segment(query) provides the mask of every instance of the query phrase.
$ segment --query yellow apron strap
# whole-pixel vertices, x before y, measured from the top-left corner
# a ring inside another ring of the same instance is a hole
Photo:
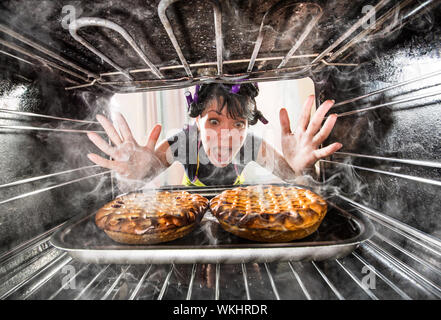
[[[184,174],[182,184],[186,186],[194,186],[205,187],[207,186],[198,179],[195,180],[193,184],[191,181],[185,173]],[[244,184],[245,180],[243,174],[242,174],[238,176],[233,184],[233,185],[237,185]]]
[[[182,181],[182,185],[188,186],[192,186],[192,184],[190,180],[186,174],[184,172],[184,175]]]
[[[244,178],[243,174],[240,174],[236,179],[233,185],[239,185],[244,183],[245,182],[245,178]]]
[[[185,173],[184,172],[183,181],[182,179],[182,184],[188,186],[194,186],[205,187],[206,185],[202,183],[199,179],[197,179],[193,182],[191,182],[191,181]]]

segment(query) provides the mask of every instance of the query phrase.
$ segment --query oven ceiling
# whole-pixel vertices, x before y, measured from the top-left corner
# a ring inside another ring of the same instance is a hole
[[[299,78],[328,67],[333,63],[343,67],[350,67],[361,62],[359,44],[350,44],[356,35],[362,34],[361,40],[376,33],[392,19],[396,21],[421,4],[417,1],[343,1],[307,1],[253,0],[245,1],[233,0],[217,1],[211,0],[169,1],[149,0],[102,1],[58,1],[3,1],[0,5],[0,59],[3,70],[16,73],[21,77],[33,79],[51,71],[68,90],[104,88],[116,92],[127,92],[186,86],[205,80],[222,80],[246,76],[252,79],[267,79],[284,77]],[[68,15],[76,15],[76,34],[105,56],[99,56],[75,39],[66,24],[71,24]],[[377,24],[368,30],[360,20],[368,11],[366,5],[377,5],[376,16]],[[168,33],[158,13],[158,6],[162,7],[171,26]],[[216,38],[215,11],[219,20]],[[172,44],[173,36],[178,46]],[[126,39],[133,40],[132,47]],[[340,48],[339,54],[332,56]]]

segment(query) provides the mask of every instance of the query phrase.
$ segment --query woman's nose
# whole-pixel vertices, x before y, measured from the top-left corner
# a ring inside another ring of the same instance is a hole
[[[218,141],[220,141],[222,143],[228,143],[233,137],[229,129],[227,128],[225,129],[221,129],[218,133]]]
[[[242,135],[238,131],[237,129],[224,129],[226,130],[221,130],[220,135],[219,133],[218,140],[219,144],[226,146],[232,147],[233,146],[240,145],[243,139]]]

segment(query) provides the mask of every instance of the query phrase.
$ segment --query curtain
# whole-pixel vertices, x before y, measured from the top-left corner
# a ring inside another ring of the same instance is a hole
[[[138,93],[124,94],[115,94],[112,99],[111,110],[121,112],[126,119],[136,141],[141,145],[146,145],[149,133],[156,123],[162,123],[162,129],[161,134],[158,140],[158,144],[165,139],[181,128],[191,120],[187,115],[187,107],[183,89],[176,90],[169,90]],[[180,185],[181,183],[184,171],[182,166],[178,163],[174,163],[171,167],[151,182],[155,188],[163,185]]]

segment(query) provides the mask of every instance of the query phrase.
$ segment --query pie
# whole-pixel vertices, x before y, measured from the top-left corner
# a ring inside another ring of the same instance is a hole
[[[306,237],[316,231],[326,214],[327,210],[327,204],[325,200],[310,190],[292,186],[258,185],[256,186],[239,187],[232,189],[226,190],[210,200],[210,210],[225,230],[245,239],[264,242],[285,242]]]
[[[111,238],[119,243],[132,244],[151,244],[171,241],[183,237],[192,231],[200,221],[208,208],[209,200],[200,195],[190,193],[186,191],[166,191],[163,190],[146,193],[132,193],[118,197],[105,205],[95,214],[95,224],[106,233]]]

